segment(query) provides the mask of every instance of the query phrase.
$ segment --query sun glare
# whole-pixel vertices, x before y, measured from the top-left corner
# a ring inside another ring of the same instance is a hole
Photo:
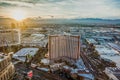
[[[24,19],[25,19],[25,12],[21,10],[16,10],[12,12],[11,17],[18,21],[20,21]]]

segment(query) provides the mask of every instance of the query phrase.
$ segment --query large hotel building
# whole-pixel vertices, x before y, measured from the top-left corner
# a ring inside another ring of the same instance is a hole
[[[5,30],[0,30],[0,47],[3,46],[15,45],[20,44],[20,30],[18,29],[9,29]]]
[[[11,80],[12,79],[15,72],[15,70],[14,66],[11,61],[11,58],[12,54],[10,52],[8,55],[1,53],[0,54],[0,80]]]
[[[53,60],[58,58],[67,57],[71,59],[75,59],[75,60],[79,58],[80,52],[80,36],[72,36],[58,35],[52,35],[54,36],[49,36],[48,49],[49,56],[50,60],[53,59]]]

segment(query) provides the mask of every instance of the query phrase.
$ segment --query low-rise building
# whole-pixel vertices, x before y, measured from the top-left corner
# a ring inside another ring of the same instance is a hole
[[[113,49],[118,51],[120,54],[120,46],[119,46],[116,44],[112,43],[108,43],[109,46],[113,48]]]
[[[51,70],[53,71],[57,70],[61,68],[66,64],[64,63],[55,63],[51,65],[50,66]]]
[[[92,38],[86,38],[86,42],[90,45],[91,44],[98,44],[96,40]]]
[[[100,58],[105,60],[106,59],[110,61],[112,61],[117,64],[115,65],[118,67],[120,67],[120,62],[119,58],[120,60],[120,56],[119,52],[108,46],[102,45],[97,45],[95,46],[95,50],[100,56]]]
[[[42,47],[46,47],[46,46],[48,42],[48,41],[44,34],[30,34],[30,36],[24,37],[21,38],[21,45],[24,46],[35,46]],[[23,36],[24,36],[24,35],[23,34]]]
[[[49,59],[41,59],[41,63],[43,63],[45,65],[49,65],[50,61]]]
[[[31,57],[34,57],[37,52],[39,49],[40,48],[23,48],[17,52],[13,55],[13,58],[21,61],[25,62],[26,58],[27,55]]]

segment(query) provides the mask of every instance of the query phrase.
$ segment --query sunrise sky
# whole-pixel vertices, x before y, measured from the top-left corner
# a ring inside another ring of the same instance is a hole
[[[54,16],[56,18],[99,18],[116,19],[120,19],[120,0],[0,0],[0,16],[3,17],[9,17],[17,19],[21,19],[29,17],[35,17],[39,16],[43,18],[48,18],[52,16]]]

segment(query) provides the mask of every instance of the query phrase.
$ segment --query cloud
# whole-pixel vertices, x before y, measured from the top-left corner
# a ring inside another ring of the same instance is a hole
[[[116,8],[120,8],[120,0],[110,0],[109,3],[113,5],[112,6]]]
[[[5,7],[7,11],[8,9],[9,11],[9,7],[18,8],[26,9],[24,10],[29,13],[27,14],[30,16],[39,16],[52,15],[56,17],[58,16],[61,17],[59,16],[66,17],[79,17],[84,18],[88,17],[91,18],[89,17],[102,18],[120,18],[120,0],[1,0],[0,3],[0,7]]]
[[[0,1],[11,2],[15,2],[28,3],[36,4],[39,3],[45,4],[46,3],[55,3],[65,1],[63,0],[2,0]]]
[[[2,3],[1,1],[0,6],[4,7],[15,6],[17,5],[15,4],[11,4],[3,2]]]
[[[29,3],[17,1],[8,1],[2,0],[4,1],[1,0],[0,2],[0,6],[3,7],[32,7],[34,5],[31,3]]]

